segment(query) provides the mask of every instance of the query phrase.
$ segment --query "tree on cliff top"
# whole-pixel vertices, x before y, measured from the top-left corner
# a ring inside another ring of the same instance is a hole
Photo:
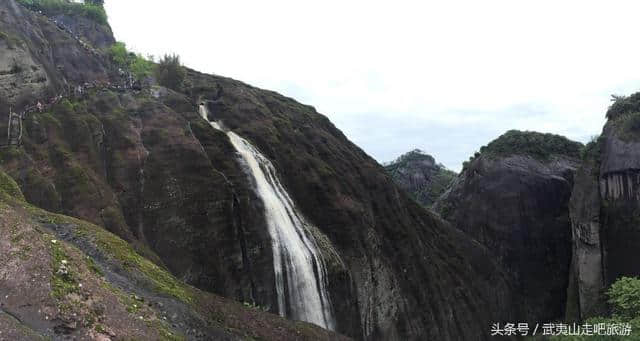
[[[156,76],[159,84],[168,88],[178,91],[182,88],[186,76],[186,72],[180,61],[180,56],[173,54],[175,55],[166,55],[160,60],[158,65],[156,68]]]

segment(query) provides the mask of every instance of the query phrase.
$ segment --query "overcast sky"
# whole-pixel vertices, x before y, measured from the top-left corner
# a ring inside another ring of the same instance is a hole
[[[388,161],[413,148],[423,149],[451,169],[460,170],[462,162],[482,146],[509,129],[531,130],[561,134],[583,142],[600,133],[611,94],[628,94],[640,89],[640,47],[638,43],[640,1],[491,1],[361,1],[357,0],[289,1],[210,1],[106,0],[106,6],[116,38],[135,51],[156,56],[172,52],[180,54],[185,65],[201,71],[231,77],[262,88],[271,89],[310,105],[329,117],[350,139],[379,161]]]

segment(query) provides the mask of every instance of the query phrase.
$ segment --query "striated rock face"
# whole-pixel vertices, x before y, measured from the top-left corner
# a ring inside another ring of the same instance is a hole
[[[0,5],[0,50],[0,92],[6,104],[21,107],[37,99],[47,100],[56,95],[69,84],[78,84],[95,80],[107,80],[111,71],[106,59],[95,55],[89,58],[86,49],[66,31],[62,30],[43,15],[35,14],[21,6],[15,1],[3,1]],[[101,25],[101,29],[95,28],[104,37],[96,40],[108,45],[113,38],[109,29]],[[88,19],[73,18],[62,15],[61,20],[78,22],[78,34],[84,36],[83,23]],[[4,105],[0,114],[4,114],[7,109]],[[90,35],[91,29],[86,29],[86,35]],[[111,39],[104,38],[109,35]]]
[[[574,247],[574,286],[576,294],[572,309],[567,312],[569,316],[575,318],[585,318],[605,313],[606,307],[604,303],[603,290],[622,276],[640,276],[640,264],[636,261],[640,237],[639,221],[640,213],[640,127],[639,93],[617,100],[611,107],[607,113],[608,120],[600,137],[589,144],[583,165],[576,180],[576,184],[571,199],[571,213],[573,225]]]
[[[576,155],[578,149],[572,149],[564,155],[552,154],[544,158],[521,152],[522,148],[510,152],[493,147],[504,145],[501,140],[505,138],[516,139],[523,142],[545,137],[541,134],[526,132],[509,132],[484,148],[482,153],[469,163],[450,189],[440,199],[434,207],[445,219],[487,247],[508,273],[518,299],[518,318],[532,322],[553,321],[562,317],[565,311],[566,293],[571,256],[571,232],[568,207],[575,171],[579,164]]]
[[[110,231],[131,244],[136,251],[185,282],[207,292],[218,294],[277,313],[271,242],[264,219],[264,207],[225,133],[214,129],[198,114],[197,104],[205,102],[212,118],[251,142],[272,162],[283,184],[297,206],[317,229],[313,231],[327,265],[328,287],[339,332],[358,339],[377,340],[451,340],[488,338],[491,322],[513,321],[511,288],[506,276],[494,262],[484,247],[423,208],[398,189],[384,169],[350,141],[327,119],[314,109],[273,92],[255,88],[237,81],[188,70],[184,90],[180,93],[158,87],[138,92],[92,89],[86,97],[65,99],[43,112],[26,115],[23,146],[0,149],[0,165],[17,182],[29,203],[50,211],[80,218]],[[2,30],[13,33],[25,43],[20,52],[30,57],[48,80],[37,90],[26,79],[10,76],[16,86],[0,94],[5,103],[19,104],[17,98],[25,94],[25,101],[32,103],[49,93],[58,93],[65,85],[118,79],[107,57],[87,50],[45,18],[24,9],[10,0],[1,2]],[[293,339],[292,333],[262,335],[254,331],[271,320],[246,324],[254,338]],[[0,131],[6,131],[6,115],[0,115]],[[56,224],[47,227],[68,236],[67,231]],[[0,54],[17,56],[18,50],[3,49]],[[250,320],[237,319],[234,328]]]
[[[13,340],[73,339],[80,340],[102,340],[125,339],[148,340],[240,340],[252,339],[283,340],[347,340],[347,338],[305,323],[295,323],[224,298],[198,290],[181,282],[164,270],[138,254],[125,242],[102,228],[84,221],[50,213],[26,203],[16,183],[0,169],[0,258],[4,261],[0,264],[2,304],[0,308],[0,328],[3,338]]]
[[[421,151],[416,149],[401,156],[396,160],[385,165],[385,168],[399,187],[412,195],[421,204],[428,207],[432,205],[445,191],[451,184],[456,177],[455,173],[447,169],[442,165],[437,163],[433,157]]]

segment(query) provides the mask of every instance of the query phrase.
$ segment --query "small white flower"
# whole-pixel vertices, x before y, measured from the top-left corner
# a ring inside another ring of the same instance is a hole
[[[57,240],[53,239],[52,238],[51,243],[56,244],[57,242]]]

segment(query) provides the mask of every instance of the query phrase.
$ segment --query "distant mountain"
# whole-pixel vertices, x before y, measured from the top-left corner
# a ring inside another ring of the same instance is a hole
[[[397,184],[403,189],[409,193],[421,204],[428,207],[432,205],[440,195],[442,195],[451,184],[456,177],[456,173],[437,163],[433,157],[418,149],[415,149],[401,156],[394,161],[385,164],[385,168]]]

